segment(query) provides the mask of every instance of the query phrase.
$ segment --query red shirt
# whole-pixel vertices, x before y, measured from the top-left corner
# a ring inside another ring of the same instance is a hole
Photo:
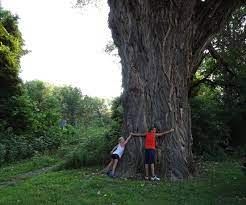
[[[145,145],[145,149],[155,149],[156,144],[155,143],[155,133],[151,132],[147,132],[146,134]]]

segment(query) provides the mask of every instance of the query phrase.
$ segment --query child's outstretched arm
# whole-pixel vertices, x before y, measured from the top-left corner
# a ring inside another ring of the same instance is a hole
[[[114,150],[117,148],[118,144],[111,150],[111,152],[109,153],[113,154]]]
[[[161,133],[156,133],[157,138],[158,137],[163,136],[166,134],[170,133],[174,131],[174,128],[171,129],[167,131],[165,131]]]
[[[130,134],[125,141],[124,145],[125,144],[126,145],[132,136],[131,134]]]

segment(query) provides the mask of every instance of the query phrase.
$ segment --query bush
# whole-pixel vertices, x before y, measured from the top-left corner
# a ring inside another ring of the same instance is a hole
[[[56,150],[67,137],[66,132],[66,131],[61,129],[58,127],[50,127],[47,131],[43,131],[43,133],[39,133],[16,135],[10,127],[6,130],[2,130],[0,133],[0,164],[4,164],[2,163],[7,162],[15,161],[27,158],[31,158],[34,154],[35,153],[42,153],[46,151],[47,150]]]
[[[216,90],[212,90],[206,87],[201,87],[201,93],[203,92],[207,94],[205,96],[203,93],[190,99],[192,111],[191,114],[192,122],[193,146],[193,150],[195,154],[205,157],[206,159],[219,158],[218,154],[219,156],[220,154],[223,159],[225,156],[224,150],[222,149],[221,145],[225,144],[229,137],[230,136],[228,128],[223,121],[223,105]]]
[[[112,148],[112,139],[106,134],[104,134],[108,132],[108,130],[104,128],[92,127],[91,127],[85,131],[79,138],[77,142],[79,143],[77,146],[72,148],[74,150],[65,156],[64,168],[68,169],[71,168],[79,168],[83,166],[100,165],[105,164],[108,159],[109,159],[110,155],[110,151]],[[60,149],[62,150],[60,151],[64,153],[64,149]]]
[[[219,147],[216,143],[214,147],[207,150],[204,150],[202,157],[204,160],[213,161],[222,161],[227,159],[228,157],[228,156],[225,152],[223,148]],[[205,147],[205,148],[209,148],[207,147],[209,146]]]
[[[0,141],[1,147],[0,149],[2,150],[1,158],[1,163],[13,161],[27,158],[31,157],[33,155],[33,151],[32,147],[29,143],[27,139],[23,136],[18,136],[12,133],[5,133],[5,135],[0,135],[1,140]]]
[[[2,165],[5,160],[6,150],[5,145],[1,144],[0,145],[0,165],[1,167],[1,163]]]
[[[111,106],[112,113],[110,122],[110,126],[108,128],[104,126],[104,128],[100,126],[100,123],[93,124],[92,127],[84,128],[84,132],[76,135],[70,142],[73,146],[76,142],[78,144],[65,158],[64,168],[68,169],[69,168],[79,168],[83,166],[98,165],[105,164],[108,159],[109,161],[110,156],[110,152],[117,143],[117,141],[122,131],[123,115],[123,111],[121,97],[119,97],[114,99],[112,103],[112,108]],[[67,152],[67,148],[61,150],[62,155]]]
[[[69,154],[66,158],[64,167],[67,168],[79,168],[83,166],[88,166],[93,165],[104,164],[107,159],[108,159],[110,150],[107,145],[106,140],[104,137],[97,137],[95,138],[91,137],[87,139],[83,142],[84,143],[79,144],[77,148]]]

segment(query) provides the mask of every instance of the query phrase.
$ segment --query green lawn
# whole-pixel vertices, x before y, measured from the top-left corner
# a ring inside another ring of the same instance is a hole
[[[2,167],[0,167],[0,182],[7,181],[14,177],[14,176],[18,175],[34,170],[41,168],[50,166],[54,165],[60,161],[59,157],[46,155],[42,155],[40,156],[36,156],[31,159],[27,160],[24,160],[20,162],[16,163],[9,164]]]
[[[30,204],[34,205],[39,204],[95,204],[116,205],[131,204],[136,205],[140,204],[161,205],[166,204],[171,205],[173,204],[186,205],[233,205],[246,204],[246,178],[240,170],[238,163],[234,162],[224,162],[220,163],[204,162],[202,165],[202,172],[199,177],[194,177],[193,179],[176,182],[164,181],[158,183],[133,180],[113,179],[103,176],[93,175],[94,169],[87,168],[78,170],[66,171],[54,171],[36,176],[30,178],[20,182],[15,186],[0,188],[0,204],[8,205],[9,204]],[[19,163],[15,168],[18,170]]]

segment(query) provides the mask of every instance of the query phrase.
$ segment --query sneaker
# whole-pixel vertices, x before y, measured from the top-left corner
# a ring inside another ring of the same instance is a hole
[[[113,175],[112,171],[108,171],[110,172],[107,172],[107,176],[112,177],[114,177],[114,173]]]
[[[156,176],[150,178],[152,179],[150,180],[155,181],[161,181],[159,180],[161,179]]]
[[[106,172],[107,176],[110,176],[111,172],[110,170]]]
[[[112,173],[112,172],[111,170],[108,176],[114,178],[116,178],[116,175]]]
[[[149,177],[147,176],[144,177],[145,180],[149,180]]]

